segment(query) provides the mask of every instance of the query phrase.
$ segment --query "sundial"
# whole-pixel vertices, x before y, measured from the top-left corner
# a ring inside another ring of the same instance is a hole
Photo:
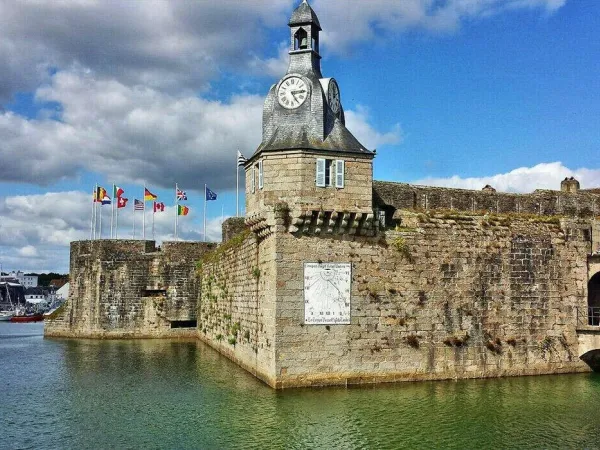
[[[351,263],[304,263],[304,270],[305,324],[350,324]]]

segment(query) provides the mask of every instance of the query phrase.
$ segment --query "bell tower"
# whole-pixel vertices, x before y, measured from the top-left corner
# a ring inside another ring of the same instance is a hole
[[[322,78],[320,64],[321,57],[319,54],[319,33],[321,29],[319,21],[316,15],[306,0],[303,0],[299,7],[294,11],[288,24],[291,33],[290,58],[288,73],[295,73]]]
[[[292,14],[288,24],[290,31],[289,65],[287,73],[270,90],[264,102],[262,142],[245,164],[246,178],[246,206],[247,216],[268,216],[277,205],[286,204],[294,217],[305,217],[318,210],[329,217],[338,217],[339,213],[350,214],[354,217],[372,216],[372,161],[375,154],[363,146],[345,126],[345,118],[339,86],[334,78],[324,78],[321,72],[320,37],[321,27],[318,17],[307,1],[303,0]]]

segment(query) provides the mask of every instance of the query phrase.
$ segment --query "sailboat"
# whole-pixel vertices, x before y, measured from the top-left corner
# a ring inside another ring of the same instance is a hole
[[[8,310],[0,311],[0,321],[10,321],[15,314],[14,305],[13,305],[10,297],[10,293],[8,285],[8,281],[5,285],[7,296],[8,299],[12,309]]]

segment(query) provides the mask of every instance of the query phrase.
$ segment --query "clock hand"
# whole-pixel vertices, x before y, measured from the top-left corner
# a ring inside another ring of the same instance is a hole
[[[295,95],[295,91],[291,91],[291,94],[294,99],[298,104],[299,102]]]
[[[291,91],[292,95],[295,94],[307,93],[306,92],[306,90],[294,90],[296,91]]]

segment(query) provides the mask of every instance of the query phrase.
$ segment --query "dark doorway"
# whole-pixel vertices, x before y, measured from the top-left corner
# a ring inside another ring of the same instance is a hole
[[[600,271],[592,277],[588,283],[588,321],[589,325],[593,325],[598,326],[600,325]]]

